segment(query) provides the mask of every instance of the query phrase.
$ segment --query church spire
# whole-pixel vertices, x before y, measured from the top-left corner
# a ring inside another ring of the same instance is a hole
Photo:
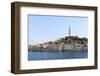
[[[71,36],[71,29],[69,24],[69,32],[68,30],[69,36]]]

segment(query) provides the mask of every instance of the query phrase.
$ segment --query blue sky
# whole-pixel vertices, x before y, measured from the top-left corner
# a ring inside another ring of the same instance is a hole
[[[51,16],[35,15],[29,15],[28,18],[29,19],[28,26],[29,30],[28,28],[29,43],[29,45],[33,45],[46,42],[49,41],[53,41],[63,37],[68,36],[68,32],[69,26],[70,24],[71,31],[71,35],[74,36],[84,37],[88,37],[88,17],[83,17],[67,16]]]

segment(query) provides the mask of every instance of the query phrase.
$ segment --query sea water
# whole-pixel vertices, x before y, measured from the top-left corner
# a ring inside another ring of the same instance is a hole
[[[48,52],[44,52],[46,51],[42,52],[38,51],[39,52],[29,51],[28,52],[28,60],[51,60],[55,59],[53,60],[58,59],[77,59],[84,58],[88,58],[88,51],[69,51],[57,52],[59,51],[51,52],[52,51]]]

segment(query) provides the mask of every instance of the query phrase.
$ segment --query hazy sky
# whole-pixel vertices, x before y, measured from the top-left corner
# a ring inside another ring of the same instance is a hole
[[[53,41],[63,37],[68,36],[69,24],[71,29],[71,34],[72,36],[87,37],[88,33],[88,17],[77,17],[71,16],[73,17],[69,16],[50,16],[36,15],[38,16],[34,15],[29,15],[28,17],[29,21],[28,24],[29,30],[28,28],[29,32],[28,30],[29,40],[29,45],[43,43],[49,41]]]

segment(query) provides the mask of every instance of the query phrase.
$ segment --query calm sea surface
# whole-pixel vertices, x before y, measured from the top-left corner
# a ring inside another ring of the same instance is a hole
[[[28,54],[28,60],[47,60],[60,59],[75,59],[84,58],[88,58],[88,51],[71,51],[57,52],[37,52],[29,51]]]

